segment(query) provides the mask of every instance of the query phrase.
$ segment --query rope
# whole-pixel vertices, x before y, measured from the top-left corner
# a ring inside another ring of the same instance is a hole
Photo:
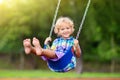
[[[87,12],[90,5],[91,0],[88,0],[88,1],[84,14],[81,22],[80,25],[79,29],[77,33],[76,38],[77,40],[79,37],[79,35],[81,31],[82,27],[84,23]]]
[[[52,24],[49,36],[50,38],[52,35],[52,31],[53,33],[54,26],[58,12],[59,6],[60,6],[61,0],[58,0],[58,2],[55,12]]]
[[[82,20],[80,24],[79,29],[77,33],[76,38],[77,40],[79,37],[79,35],[81,31],[83,25],[86,17],[86,15],[88,11],[89,5],[90,7],[91,0],[88,0],[88,2],[83,16]],[[60,6],[61,0],[58,0],[58,2],[55,12],[52,24],[49,36],[50,38],[52,35],[52,31],[53,33],[54,26],[58,12]]]

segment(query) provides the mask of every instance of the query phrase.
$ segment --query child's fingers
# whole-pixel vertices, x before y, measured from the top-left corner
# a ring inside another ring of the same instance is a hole
[[[50,37],[48,37],[48,41],[52,41],[52,38]]]

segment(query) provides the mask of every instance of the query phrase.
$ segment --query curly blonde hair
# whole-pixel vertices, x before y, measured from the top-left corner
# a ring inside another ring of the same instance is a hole
[[[70,18],[66,17],[62,17],[58,18],[58,20],[56,22],[54,30],[55,34],[59,34],[58,33],[61,26],[61,23],[67,23],[72,29],[72,34],[74,31],[74,24],[72,20]]]

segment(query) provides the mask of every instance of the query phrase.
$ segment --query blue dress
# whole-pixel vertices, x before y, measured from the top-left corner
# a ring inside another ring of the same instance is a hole
[[[51,48],[51,49],[55,51],[55,53],[57,56],[57,58],[51,59],[47,59],[44,55],[42,58],[47,61],[48,66],[50,69],[51,70],[57,72],[66,72],[76,67],[76,56],[75,58],[73,47],[74,43],[74,39],[75,38],[71,37],[67,39],[64,39],[61,37],[57,38],[53,41]],[[44,48],[48,48],[49,46],[50,45],[45,45]]]

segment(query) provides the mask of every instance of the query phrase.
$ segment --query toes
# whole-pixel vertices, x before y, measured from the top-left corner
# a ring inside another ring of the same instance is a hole
[[[31,46],[30,39],[25,39],[24,41],[23,39],[23,43],[24,49],[26,54],[29,54],[31,51]]]
[[[30,39],[27,39],[23,40],[23,45],[25,46],[30,44]]]
[[[34,37],[33,40],[33,42],[32,42],[34,46],[40,46],[40,43],[38,39]]]

